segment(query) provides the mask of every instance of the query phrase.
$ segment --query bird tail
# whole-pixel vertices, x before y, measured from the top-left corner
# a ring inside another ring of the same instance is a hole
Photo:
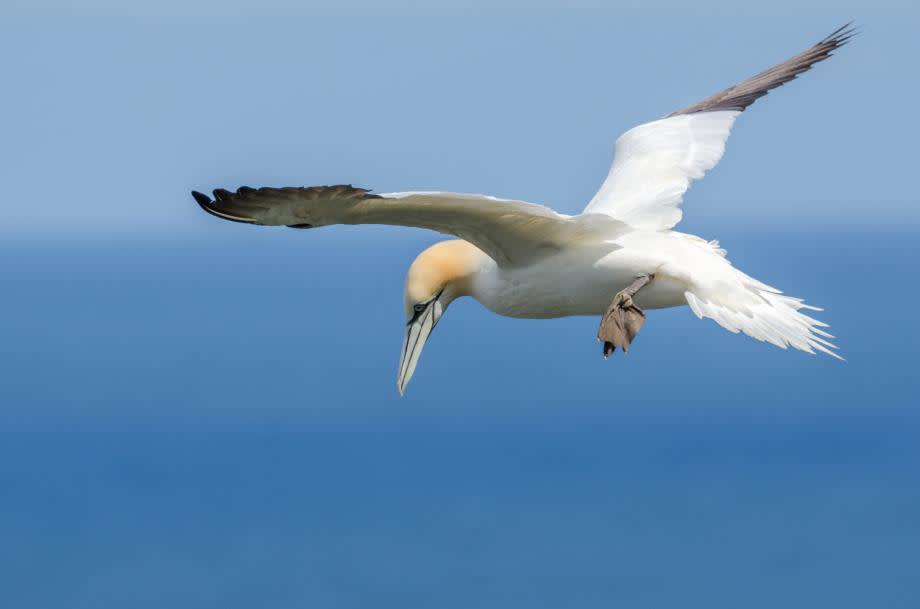
[[[708,317],[733,333],[741,332],[758,340],[768,342],[784,349],[790,346],[809,353],[821,352],[837,359],[842,359],[834,350],[838,348],[829,340],[835,338],[824,330],[828,325],[802,312],[823,310],[804,303],[802,299],[783,295],[780,291],[752,278],[729,265],[730,273],[704,285],[695,285],[684,293],[689,306],[699,318]]]

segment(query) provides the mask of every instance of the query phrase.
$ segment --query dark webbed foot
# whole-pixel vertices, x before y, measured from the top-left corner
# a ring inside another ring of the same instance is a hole
[[[641,275],[629,287],[616,294],[601,322],[598,333],[597,338],[603,342],[603,352],[605,359],[618,347],[627,352],[630,344],[638,333],[645,321],[645,313],[633,303],[632,297],[653,279],[654,275]]]

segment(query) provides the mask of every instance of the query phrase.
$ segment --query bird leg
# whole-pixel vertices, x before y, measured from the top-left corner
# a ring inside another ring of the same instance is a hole
[[[603,354],[606,359],[619,346],[626,353],[631,342],[639,332],[645,320],[645,313],[633,303],[632,299],[640,290],[654,279],[654,274],[643,274],[638,276],[632,284],[615,295],[607,311],[601,321],[597,336],[598,340],[603,341]]]

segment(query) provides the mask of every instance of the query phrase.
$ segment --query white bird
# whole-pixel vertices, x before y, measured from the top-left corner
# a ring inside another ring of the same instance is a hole
[[[435,244],[416,257],[407,274],[404,291],[406,330],[396,384],[403,395],[428,337],[452,301],[468,295],[499,315],[521,318],[550,318],[578,315],[603,315],[597,339],[604,341],[604,357],[619,347],[626,351],[645,319],[643,310],[688,305],[699,318],[710,318],[732,333],[740,332],[785,349],[790,346],[809,353],[817,351],[837,357],[824,324],[801,311],[818,310],[733,268],[717,242],[672,230],[682,217],[681,201],[692,180],[699,179],[720,160],[734,120],[753,102],[822,61],[855,35],[848,24],[797,56],[687,108],[629,130],[616,141],[613,165],[605,181],[580,216],[563,215],[541,205],[481,195],[443,192],[409,192],[378,194],[348,185],[331,186],[214,190],[215,201],[198,192],[191,193],[205,211],[221,218],[242,223],[310,228],[338,224],[381,224],[427,228],[461,238]]]

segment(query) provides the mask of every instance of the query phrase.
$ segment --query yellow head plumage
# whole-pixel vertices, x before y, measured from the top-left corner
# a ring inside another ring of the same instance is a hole
[[[445,305],[457,297],[471,294],[473,276],[480,267],[485,254],[470,243],[460,240],[452,240],[437,243],[420,253],[410,267],[406,279],[404,294],[404,301],[407,317],[411,319],[415,305],[427,302],[443,291],[440,299]]]

